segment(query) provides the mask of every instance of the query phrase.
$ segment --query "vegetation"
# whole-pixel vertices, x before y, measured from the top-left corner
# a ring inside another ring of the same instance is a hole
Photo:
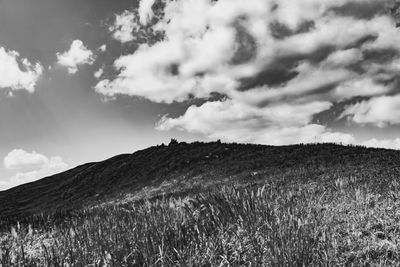
[[[169,194],[171,190],[179,192],[183,190],[193,191],[193,184],[199,185],[221,183],[234,180],[241,183],[248,178],[264,180],[269,179],[276,179],[282,176],[291,176],[296,180],[300,174],[301,179],[311,179],[322,177],[326,174],[345,175],[352,173],[356,174],[373,172],[378,175],[399,165],[400,159],[400,153],[396,151],[330,144],[312,145],[298,145],[277,147],[273,146],[237,144],[224,144],[220,142],[206,143],[199,142],[188,144],[172,140],[169,146],[162,145],[153,147],[131,154],[119,155],[101,162],[89,163],[59,174],[31,183],[14,188],[0,193],[0,217],[19,216],[59,210],[75,209],[87,206],[88,203],[99,203],[120,197],[128,193],[134,195],[142,195],[144,188],[158,188],[165,184],[172,185],[163,191]]]
[[[294,146],[291,153],[294,163],[281,163],[292,167],[260,172],[256,171],[240,175],[228,181],[202,178],[197,185],[192,179],[186,184],[176,181],[168,186],[157,184],[152,190],[155,194],[133,199],[128,197],[68,212],[64,211],[28,216],[4,217],[0,223],[0,266],[398,266],[400,262],[400,182],[398,178],[399,170],[398,152],[392,151],[330,145],[316,146]],[[301,157],[293,149],[311,154],[319,153],[323,148],[327,151],[341,151],[340,158],[327,154],[331,158],[318,157],[313,164],[297,164]],[[348,159],[342,164],[334,164],[344,159]]]

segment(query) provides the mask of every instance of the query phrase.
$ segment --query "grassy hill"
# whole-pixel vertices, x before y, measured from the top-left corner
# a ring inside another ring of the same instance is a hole
[[[86,266],[249,266],[357,266],[371,265],[392,266],[400,264],[400,224],[400,180],[400,151],[328,144],[298,145],[277,147],[257,145],[210,143],[182,143],[172,142],[167,146],[157,146],[131,154],[117,156],[102,162],[85,164],[69,171],[0,193],[0,234],[0,265],[59,266],[69,265]]]
[[[63,209],[73,209],[89,203],[99,203],[128,194],[136,199],[144,196],[149,197],[161,194],[183,194],[187,191],[196,191],[207,185],[212,186],[217,183],[230,182],[246,183],[269,179],[274,179],[278,176],[284,175],[294,182],[300,179],[314,179],[323,180],[325,174],[334,172],[338,175],[354,175],[370,177],[374,174],[396,171],[400,168],[400,153],[396,151],[377,149],[369,149],[362,147],[349,147],[332,144],[310,145],[298,145],[277,147],[271,146],[215,143],[172,143],[167,146],[156,146],[130,154],[120,155],[101,162],[85,164],[71,170],[5,191],[0,192],[0,217],[6,217],[14,215],[23,215]]]

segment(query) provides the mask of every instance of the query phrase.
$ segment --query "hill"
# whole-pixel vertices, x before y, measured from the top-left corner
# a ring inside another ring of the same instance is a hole
[[[135,200],[169,194],[182,195],[205,190],[218,184],[231,183],[244,184],[262,182],[269,179],[281,179],[283,183],[291,182],[296,183],[306,180],[315,180],[321,182],[325,179],[335,179],[327,176],[327,173],[343,176],[351,175],[373,180],[378,176],[377,186],[384,185],[382,174],[398,173],[400,166],[400,152],[398,151],[331,144],[301,145],[283,146],[279,147],[271,146],[243,144],[224,144],[219,142],[207,143],[185,143],[171,142],[168,146],[162,145],[153,147],[130,154],[119,155],[101,162],[84,164],[71,170],[5,191],[0,192],[0,217],[31,214],[59,210],[69,210],[91,204],[115,201]]]
[[[398,179],[400,171],[400,151],[330,144],[296,145],[279,147],[255,145],[211,143],[182,143],[172,142],[167,146],[157,146],[130,154],[117,156],[102,162],[85,164],[69,171],[0,193],[0,266],[400,266],[400,183]]]

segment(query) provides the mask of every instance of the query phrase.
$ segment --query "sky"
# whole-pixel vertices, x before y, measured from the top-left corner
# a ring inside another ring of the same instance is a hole
[[[181,141],[210,140],[278,145],[319,142],[331,142],[400,149],[400,74],[400,31],[398,18],[398,4],[390,0],[141,0],[0,0],[0,161],[0,190],[42,178],[87,162],[98,161],[122,153],[129,153],[176,138]]]

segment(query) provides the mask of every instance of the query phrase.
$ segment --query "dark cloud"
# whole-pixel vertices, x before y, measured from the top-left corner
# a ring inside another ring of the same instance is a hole
[[[357,40],[353,43],[347,46],[346,49],[359,48],[363,45],[368,43],[372,43],[377,40],[377,35],[373,35],[369,34],[367,35],[362,37],[358,40]]]
[[[336,103],[329,109],[321,112],[317,114],[315,114],[312,120],[312,123],[322,123],[329,127],[332,127],[342,125],[344,121],[345,123],[346,118],[340,118],[340,116],[345,110],[347,106],[352,105],[353,105],[362,101],[369,99],[368,97],[354,97],[354,98]]]
[[[308,88],[308,92],[306,93],[301,93],[285,96],[279,99],[280,102],[289,103],[293,102],[294,100],[297,102],[302,103],[307,103],[313,101],[320,101],[325,98],[327,93],[331,92],[334,88],[338,86],[339,82],[329,82],[331,83],[327,83],[322,86],[317,86],[312,88]],[[260,108],[266,107],[273,104],[277,102],[277,100],[275,99],[268,99],[258,103],[257,106]],[[264,89],[267,90],[269,89]]]
[[[235,40],[238,47],[234,55],[231,60],[231,64],[236,65],[242,64],[247,62],[255,58],[257,53],[257,46],[255,38],[249,33],[245,26],[243,26],[240,22],[236,22],[235,24],[236,34],[236,40]]]
[[[281,64],[277,64],[269,67],[265,69],[253,77],[247,78],[241,80],[241,85],[237,90],[242,91],[250,90],[257,87],[266,85],[271,87],[276,86],[281,86],[297,76],[298,72],[293,70],[290,68]]]
[[[359,19],[370,19],[374,17],[379,14],[383,14],[385,12],[385,8],[387,4],[387,1],[383,1],[379,0],[380,1],[350,1],[345,4],[341,6],[334,7],[328,11],[333,12],[337,15],[342,16],[350,16]]]
[[[371,62],[383,64],[383,63],[387,63],[395,58],[399,55],[399,51],[393,48],[383,48],[381,49],[368,49],[363,51],[363,56],[364,62]]]
[[[240,91],[245,91],[254,88],[262,86],[276,87],[277,86],[284,86],[288,82],[299,75],[298,71],[294,70],[298,65],[304,61],[307,61],[313,64],[317,64],[321,62],[327,58],[334,50],[335,52],[335,47],[327,45],[328,46],[322,46],[310,53],[300,53],[282,56],[283,57],[277,57],[277,59],[266,67],[260,72],[253,77],[245,78],[240,80],[241,86],[237,89]]]
[[[315,25],[314,21],[307,21],[300,23],[300,24],[295,31],[291,29],[286,25],[285,24],[278,21],[275,21],[270,24],[271,35],[276,39],[280,40],[284,39],[293,35],[304,33],[311,31]]]

